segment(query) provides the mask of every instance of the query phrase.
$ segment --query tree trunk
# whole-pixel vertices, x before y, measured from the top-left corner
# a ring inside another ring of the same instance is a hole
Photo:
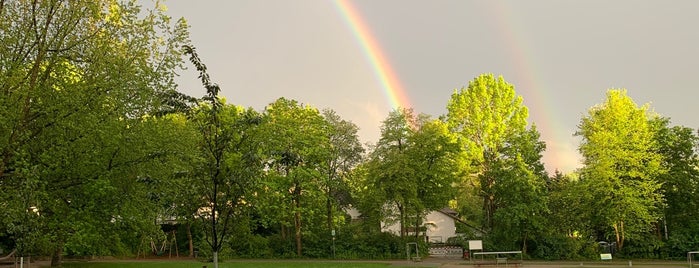
[[[617,251],[621,251],[623,247],[624,241],[624,226],[623,221],[619,221],[619,222],[614,224],[613,226],[615,234],[615,238]]]
[[[332,230],[333,228],[333,218],[332,203],[331,190],[329,190],[328,193],[326,202],[327,216],[327,226],[329,230]]]
[[[301,213],[300,208],[301,210],[300,197],[300,193],[298,194],[295,200],[295,207],[296,209],[294,217],[295,229],[295,238],[296,242],[297,256],[302,256],[302,247],[301,226]]]
[[[54,252],[51,259],[51,267],[60,267],[61,265],[62,260],[63,244],[62,242],[58,242]]]
[[[281,223],[280,226],[280,231],[282,239],[282,240],[286,240],[287,238],[287,231],[285,226],[284,223]]]
[[[415,225],[415,234],[416,242],[419,237],[419,231],[420,219],[419,215],[416,216]]]
[[[404,209],[402,205],[398,204],[399,213],[400,235],[401,238],[404,238],[406,233]]]
[[[214,251],[213,254],[213,262],[214,268],[218,268],[218,251]]]
[[[620,228],[621,226],[620,233],[620,241],[618,241],[617,246],[618,251],[621,251],[623,247],[625,239],[624,220],[620,221]]]
[[[191,229],[191,222],[188,222],[187,225],[187,235],[189,250],[189,257],[194,257],[194,253],[193,240]]]

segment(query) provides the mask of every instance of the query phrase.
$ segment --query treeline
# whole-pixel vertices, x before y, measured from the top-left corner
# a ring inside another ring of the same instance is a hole
[[[598,241],[613,242],[617,254],[637,258],[676,258],[699,248],[697,133],[691,128],[671,125],[669,120],[634,102],[623,89],[609,90],[605,100],[582,117],[576,134],[582,138],[583,167],[570,174],[547,174],[540,158],[546,147],[513,85],[488,73],[477,77],[451,95],[446,114],[436,118],[404,108],[393,110],[382,123],[380,141],[367,147],[359,142],[357,126],[329,110],[323,110],[281,97],[260,111],[227,103],[190,43],[185,20],[174,22],[159,8],[143,11],[136,4],[107,1],[2,1],[0,7],[0,194],[0,248],[25,254],[52,256],[56,266],[63,256],[148,256],[173,251],[210,258],[235,257],[403,258],[406,241],[422,241],[423,218],[429,211],[451,207],[470,227],[460,226],[463,239],[482,239],[488,250],[523,250],[529,257],[544,259],[592,259],[600,252]],[[207,94],[199,99],[178,93],[173,78],[187,57],[197,71]],[[399,235],[381,232],[381,223],[399,223]],[[352,220],[346,211],[354,207],[362,213],[360,220]]]

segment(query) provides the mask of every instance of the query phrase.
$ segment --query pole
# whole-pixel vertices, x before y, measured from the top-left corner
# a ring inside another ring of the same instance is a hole
[[[331,233],[332,237],[332,254],[334,260],[335,257],[335,233],[336,235],[334,228]]]

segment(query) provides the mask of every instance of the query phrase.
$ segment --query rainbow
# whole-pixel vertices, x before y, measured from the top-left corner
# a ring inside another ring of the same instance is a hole
[[[353,33],[362,48],[367,59],[371,65],[374,72],[381,85],[389,105],[392,109],[405,108],[412,108],[411,104],[405,91],[400,83],[387,58],[380,47],[378,42],[355,7],[347,0],[336,0],[335,3],[338,10]]]
[[[566,131],[559,122],[562,122],[553,109],[552,100],[545,93],[546,84],[539,69],[535,55],[529,46],[528,37],[523,34],[527,30],[521,28],[521,23],[516,22],[516,16],[511,6],[501,1],[487,1],[485,9],[492,21],[503,42],[511,45],[508,46],[515,72],[517,83],[513,83],[517,90],[529,92],[528,97],[524,99],[524,103],[529,102],[530,119],[537,122],[537,127],[542,139],[547,142],[547,149],[543,158],[549,172],[558,169],[565,171],[571,171],[580,165],[580,160],[572,138],[573,132]]]

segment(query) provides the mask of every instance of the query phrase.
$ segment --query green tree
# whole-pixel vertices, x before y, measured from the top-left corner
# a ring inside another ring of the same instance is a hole
[[[450,129],[461,139],[467,175],[463,176],[460,187],[467,190],[457,200],[463,211],[471,213],[466,217],[481,217],[484,230],[493,232],[494,238],[499,239],[503,247],[511,247],[512,237],[518,237],[526,251],[525,242],[529,235],[541,225],[540,219],[547,209],[544,187],[546,175],[540,160],[545,144],[539,141],[539,134],[535,127],[527,128],[528,108],[522,104],[522,97],[517,95],[513,86],[500,77],[496,78],[491,74],[485,74],[477,77],[469,83],[468,87],[454,92],[448,104],[446,121]],[[480,196],[482,211],[475,213],[467,208],[473,203],[472,195]]]
[[[548,213],[548,195],[546,187],[547,174],[541,161],[541,155],[546,145],[539,140],[539,133],[534,126],[517,136],[506,146],[502,157],[495,162],[494,177],[498,177],[498,183],[495,184],[495,201],[497,209],[494,214],[494,222],[493,235],[503,248],[513,248],[520,245],[523,252],[527,252],[527,241],[538,237],[544,230]]]
[[[448,206],[448,201],[455,198],[454,184],[461,171],[458,164],[460,153],[456,138],[448,129],[447,125],[441,121],[423,117],[416,126],[416,130],[408,139],[408,147],[406,152],[412,175],[412,182],[416,187],[416,201],[413,205],[415,213],[415,230],[419,228],[425,215],[430,211],[442,209]]]
[[[352,175],[352,170],[361,162],[364,151],[363,145],[359,142],[358,131],[358,127],[350,121],[344,120],[332,110],[323,110],[323,117],[329,126],[328,137],[328,150],[321,167],[325,176],[325,183],[327,226],[328,230],[334,230],[334,213],[337,204],[344,207],[350,204],[350,194],[347,182]]]
[[[366,182],[368,188],[364,195],[370,198],[364,199],[365,206],[361,211],[376,215],[375,219],[382,220],[387,224],[399,223],[400,227],[400,236],[404,237],[407,233],[408,208],[417,201],[417,185],[410,180],[414,178],[406,152],[408,145],[408,139],[414,132],[412,126],[417,124],[413,111],[409,109],[397,109],[392,111],[382,123],[381,132],[381,138],[369,156],[368,168]]]
[[[63,250],[95,253],[118,252],[118,249],[106,249],[104,241],[112,238],[116,247],[124,245],[115,238],[115,230],[152,228],[152,224],[144,225],[151,202],[129,203],[130,199],[114,199],[125,189],[131,187],[134,200],[147,200],[146,188],[138,180],[139,176],[160,176],[162,170],[148,169],[137,172],[132,169],[156,161],[165,161],[171,155],[159,145],[170,146],[171,139],[149,140],[163,133],[153,132],[152,125],[168,123],[148,119],[160,103],[158,93],[173,88],[174,69],[181,63],[179,45],[187,40],[186,24],[181,20],[173,26],[170,19],[159,10],[143,11],[135,2],[120,3],[109,1],[69,2],[55,1],[2,1],[0,8],[0,108],[0,186],[3,194],[0,203],[7,204],[11,222],[7,224],[22,253],[53,252],[53,265],[58,265]],[[143,217],[144,222],[123,220]]]
[[[328,155],[329,144],[328,125],[319,111],[311,106],[304,106],[293,100],[281,98],[266,107],[264,124],[266,144],[265,148],[269,156],[265,193],[269,198],[268,202],[277,203],[266,209],[272,210],[270,215],[277,215],[277,219],[272,221],[280,224],[282,231],[282,238],[287,238],[287,228],[293,227],[295,246],[297,256],[302,256],[303,226],[310,227],[314,216],[323,213],[316,213],[323,210],[323,183],[322,164]]]
[[[382,136],[370,156],[366,168],[365,188],[362,193],[364,197],[362,211],[388,225],[399,224],[401,238],[408,234],[408,226],[414,226],[416,237],[422,224],[422,219],[428,211],[444,208],[453,197],[452,185],[459,166],[455,163],[458,156],[458,148],[455,137],[450,133],[442,121],[429,119],[426,115],[415,116],[411,109],[398,109],[391,112],[382,125]]]
[[[662,155],[657,152],[656,137],[657,128],[653,125],[652,120],[656,120],[656,116],[650,113],[647,106],[638,107],[628,95],[625,90],[616,89],[608,91],[606,101],[602,104],[591,108],[587,116],[582,118],[577,135],[583,137],[579,149],[582,154],[584,166],[581,171],[581,183],[588,193],[583,196],[586,205],[596,209],[592,219],[593,224],[606,229],[614,237],[618,250],[622,250],[626,240],[639,239],[648,233],[660,216],[663,205],[660,182],[656,178],[665,172],[662,163]]]
[[[205,221],[206,229],[206,241],[212,250],[214,267],[218,268],[218,254],[221,250],[230,232],[231,226],[241,215],[246,215],[241,211],[247,207],[247,194],[253,194],[250,190],[255,188],[262,171],[262,158],[259,153],[259,143],[255,137],[262,119],[258,113],[251,109],[245,109],[227,104],[218,95],[220,90],[219,86],[211,82],[206,66],[202,63],[193,47],[185,45],[185,52],[190,56],[190,60],[200,73],[199,77],[207,93],[202,102],[194,112],[193,122],[201,135],[200,146],[203,164],[197,173],[196,186],[205,201],[204,214],[201,218]]]
[[[673,251],[683,252],[690,251],[699,244],[699,240],[691,238],[699,226],[699,215],[695,209],[699,203],[699,195],[696,190],[699,186],[699,157],[696,150],[699,144],[699,136],[690,128],[679,126],[668,127],[669,119],[656,120],[660,128],[657,134],[658,151],[663,157],[662,167],[668,172],[659,176],[658,181],[663,184],[661,188],[666,204],[663,210],[663,220],[664,226],[658,226],[657,231],[663,230],[664,239],[670,239],[671,247],[677,247]]]

